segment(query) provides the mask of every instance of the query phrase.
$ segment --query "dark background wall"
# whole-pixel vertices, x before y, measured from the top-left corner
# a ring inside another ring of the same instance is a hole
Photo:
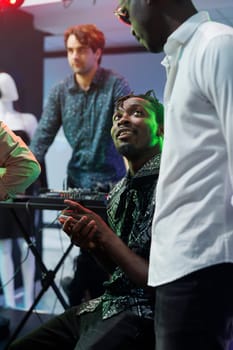
[[[15,79],[19,92],[19,100],[16,106],[23,112],[28,113],[32,113],[38,117],[40,116],[42,104],[43,84],[43,43],[44,33],[34,29],[33,24],[33,17],[27,13],[20,10],[9,10],[7,11],[0,11],[0,71],[4,71],[10,74]]]
[[[45,33],[44,33],[33,28],[33,17],[29,14],[17,9],[17,10],[0,11],[0,71],[9,73],[15,79],[19,94],[19,99],[15,104],[15,108],[22,112],[35,114],[34,115],[39,119],[42,110],[43,82],[43,41]],[[17,244],[14,242],[13,254],[15,262],[15,266],[19,266],[20,259],[19,250]],[[18,273],[16,277],[16,286],[21,285],[21,273]],[[41,238],[40,235],[37,239],[37,249],[41,252]],[[40,277],[40,272],[37,265],[37,271],[36,276]],[[36,223],[40,225],[40,220]]]

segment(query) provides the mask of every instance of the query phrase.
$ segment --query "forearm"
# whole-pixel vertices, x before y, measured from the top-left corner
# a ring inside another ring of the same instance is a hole
[[[90,252],[97,261],[102,267],[102,268],[110,274],[111,274],[116,266],[116,265],[113,261],[106,253],[104,249],[100,249],[99,248],[95,249],[91,249]]]
[[[100,260],[100,256],[106,257],[108,258],[109,266],[112,268],[117,265],[123,270],[130,280],[138,286],[143,287],[147,285],[148,267],[148,261],[133,252],[118,236],[114,234],[110,235],[106,235],[99,233],[102,237],[98,244],[93,252]]]
[[[35,132],[29,146],[31,150],[41,164],[44,159],[45,155],[48,149],[53,142],[57,132],[58,128],[53,127],[51,133],[49,129],[49,127],[43,122],[45,121],[41,121],[41,123],[39,123],[38,127]]]
[[[61,125],[61,113],[59,105],[57,101],[58,97],[57,94],[55,96],[52,92],[45,107],[41,117],[39,123],[31,140],[30,148],[40,163],[44,160],[45,155],[48,149],[53,142],[56,135]]]

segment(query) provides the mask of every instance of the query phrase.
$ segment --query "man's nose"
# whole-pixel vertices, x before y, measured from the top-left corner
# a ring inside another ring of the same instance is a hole
[[[80,54],[81,53],[77,50],[73,52],[73,57],[75,58],[79,58]]]
[[[124,125],[129,123],[129,116],[127,112],[124,112],[121,116],[121,117],[118,121],[118,125]]]

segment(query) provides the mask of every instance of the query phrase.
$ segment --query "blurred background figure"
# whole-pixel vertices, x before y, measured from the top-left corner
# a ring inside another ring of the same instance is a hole
[[[78,188],[95,190],[104,188],[107,192],[112,185],[120,180],[126,173],[125,164],[123,158],[116,150],[110,135],[115,101],[121,96],[129,94],[131,90],[128,83],[124,77],[112,70],[101,67],[102,56],[105,45],[105,34],[92,24],[84,24],[69,27],[64,33],[64,41],[67,54],[67,60],[72,72],[52,88],[48,96],[36,131],[30,146],[38,161],[42,162],[58,131],[62,127],[66,138],[72,150],[72,154],[67,166],[67,188]]]
[[[3,295],[4,293],[5,306],[13,308],[16,306],[15,293],[15,272],[13,256],[13,243],[15,239],[17,241],[21,257],[21,263],[22,281],[24,289],[24,306],[27,310],[33,304],[34,290],[35,262],[34,257],[22,235],[23,235],[13,217],[10,209],[4,208],[0,208],[0,218],[1,222],[0,231],[0,273]],[[14,109],[14,101],[17,101],[19,97],[15,81],[13,79],[9,74],[2,72],[0,75],[0,120],[4,121],[11,130],[15,132],[15,134],[21,137],[26,144],[29,144],[32,137],[37,126],[37,119],[33,114],[21,113]],[[17,211],[21,221],[25,223],[24,226],[28,228],[28,233],[31,237],[34,234],[32,225],[27,214],[24,209],[17,209]],[[26,194],[33,194],[35,186],[31,185],[26,192]]]

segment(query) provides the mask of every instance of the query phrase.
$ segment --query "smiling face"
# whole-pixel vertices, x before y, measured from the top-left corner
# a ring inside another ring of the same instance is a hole
[[[126,24],[131,24],[131,29],[132,33],[141,44],[149,51],[157,53],[162,51],[170,32],[168,24],[162,10],[163,0],[123,0],[119,2],[119,6],[118,10],[119,16]],[[117,10],[115,11],[116,15],[117,15]]]
[[[113,125],[111,130],[111,134],[115,145],[119,153],[126,157],[129,160],[137,160],[141,159],[143,162],[159,152],[160,152],[160,147],[159,126],[156,120],[156,113],[149,101],[139,97],[130,97],[119,103],[113,117]]]

